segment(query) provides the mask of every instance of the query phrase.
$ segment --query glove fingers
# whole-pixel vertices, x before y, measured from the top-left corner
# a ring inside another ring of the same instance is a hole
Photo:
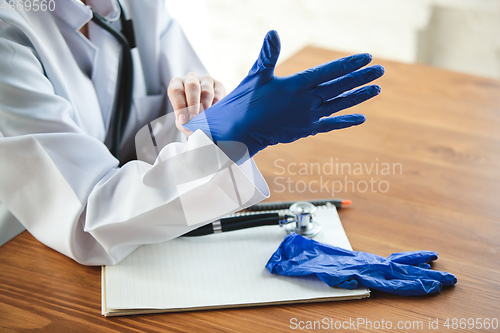
[[[325,117],[342,110],[356,105],[361,103],[379,94],[382,89],[377,85],[371,85],[362,87],[342,94],[333,99],[327,101],[323,103],[318,107],[312,111],[319,117]]]
[[[316,128],[315,133],[321,133],[328,132],[333,130],[345,128],[361,124],[366,120],[365,116],[361,114],[353,114],[349,115],[344,115],[332,117],[327,117],[320,119],[318,123]]]
[[[406,280],[394,279],[388,280],[373,278],[362,278],[361,284],[367,287],[377,290],[401,296],[417,296],[440,292],[441,291],[443,284],[439,281],[428,279],[422,279]]]
[[[364,54],[357,54],[328,62],[295,74],[295,77],[302,83],[301,86],[306,90],[311,89],[322,83],[338,78],[361,68],[368,64],[372,60],[372,56],[366,53]]]
[[[390,276],[386,276],[386,278],[400,279],[411,280],[422,279],[426,279],[438,281],[444,285],[449,286],[456,284],[457,278],[452,274],[447,272],[432,270],[404,264],[392,263],[390,267],[391,267],[391,272]]]
[[[438,254],[433,251],[415,251],[411,252],[406,252],[394,253],[390,255],[387,259],[393,262],[410,265],[417,265],[423,263],[427,263],[434,260],[438,259]]]
[[[425,269],[431,269],[431,265],[430,265],[426,263],[419,263],[421,264],[417,264],[417,267]]]
[[[271,29],[266,35],[258,58],[248,73],[249,77],[267,70],[269,74],[273,74],[275,66],[279,56],[280,52],[280,41],[279,36],[277,32]]]
[[[380,77],[384,74],[384,68],[379,65],[373,66],[355,71],[338,78],[321,84],[312,90],[312,92],[319,95],[325,101],[332,99],[340,94],[366,84]]]

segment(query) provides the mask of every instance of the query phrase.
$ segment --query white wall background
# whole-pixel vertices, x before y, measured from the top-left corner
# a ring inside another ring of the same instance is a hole
[[[212,75],[223,82],[230,92],[246,74],[256,58],[266,32],[274,28],[280,34],[282,45],[281,62],[308,44],[352,53],[368,52],[376,56],[408,63],[421,62],[457,71],[500,79],[500,0],[280,0],[166,0],[170,12],[182,25],[188,37]]]

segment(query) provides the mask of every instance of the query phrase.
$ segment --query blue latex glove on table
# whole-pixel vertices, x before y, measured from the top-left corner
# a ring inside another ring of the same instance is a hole
[[[288,143],[307,136],[360,124],[365,121],[365,116],[358,114],[344,115],[331,117],[332,114],[365,101],[379,94],[381,88],[375,84],[355,89],[372,81],[383,75],[384,71],[383,67],[378,65],[361,69],[372,60],[370,54],[359,54],[332,61],[286,77],[274,76],[274,69],[280,53],[280,42],[277,32],[271,30],[266,36],[258,59],[240,85],[223,99],[182,126],[193,132],[200,129],[224,150],[224,143],[236,142],[247,151],[250,157],[267,146],[282,143]]]
[[[267,269],[272,273],[289,276],[302,276],[315,274],[323,281],[329,285],[349,289],[355,289],[358,285],[402,296],[414,296],[440,292],[443,286],[453,286],[457,281],[456,277],[450,273],[432,270],[427,263],[438,258],[438,253],[430,251],[422,251],[395,253],[387,258],[369,253],[352,251],[321,243],[294,233],[285,238],[266,265]]]

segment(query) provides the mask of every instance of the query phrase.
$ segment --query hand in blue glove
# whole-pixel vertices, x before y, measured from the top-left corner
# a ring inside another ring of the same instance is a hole
[[[374,85],[354,89],[382,76],[384,72],[383,67],[379,65],[361,69],[371,61],[370,54],[358,54],[326,63],[286,77],[274,76],[274,70],[280,51],[280,42],[277,32],[271,30],[266,36],[259,56],[248,75],[234,91],[183,126],[190,131],[201,129],[217,143],[224,142],[240,142],[246,146],[250,157],[269,145],[292,142],[298,139],[319,133],[361,124],[366,120],[363,115],[357,114],[329,117],[334,113],[365,101],[379,94],[381,87]]]
[[[395,253],[387,258],[369,253],[352,251],[321,243],[294,233],[285,238],[266,265],[267,269],[272,273],[289,276],[301,276],[314,274],[330,286],[335,286],[347,289],[354,289],[359,285],[402,296],[411,296],[422,295],[439,292],[443,286],[453,286],[457,281],[456,277],[450,273],[432,270],[427,263],[438,258],[438,253],[430,251],[422,251]]]

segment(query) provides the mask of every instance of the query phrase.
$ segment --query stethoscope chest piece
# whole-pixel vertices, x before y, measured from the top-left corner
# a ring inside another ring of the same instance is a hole
[[[290,206],[289,210],[296,218],[295,223],[291,223],[284,226],[287,233],[295,232],[305,237],[311,238],[318,234],[321,230],[321,226],[312,219],[318,208],[311,203],[302,201],[303,202],[296,202]]]

